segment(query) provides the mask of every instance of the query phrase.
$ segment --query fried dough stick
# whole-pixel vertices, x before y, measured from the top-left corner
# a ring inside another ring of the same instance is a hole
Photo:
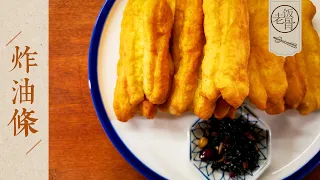
[[[139,108],[135,105],[130,104],[129,93],[128,95],[127,78],[126,80],[124,65],[123,60],[120,59],[118,63],[118,69],[117,67],[118,72],[118,76],[115,89],[114,96],[114,100],[113,105],[116,116],[119,121],[126,122],[132,118],[133,118],[138,109],[136,108]]]
[[[306,95],[300,104],[298,108],[300,114],[305,115],[310,113],[315,110],[320,108],[320,42],[319,37],[317,33],[314,29],[312,24],[312,20],[316,12],[316,9],[312,2],[308,0],[302,0],[302,10],[303,14],[302,17],[303,21],[302,30],[302,52],[296,55],[297,60],[305,62],[305,66],[303,69],[305,76],[306,74],[308,86],[307,90]]]
[[[225,100],[220,97],[217,101],[216,103],[216,107],[214,112],[214,116],[218,119],[220,119],[225,118],[228,114],[231,108],[231,107]]]
[[[169,52],[169,41],[171,36],[171,32],[173,23],[173,13],[170,4],[165,0],[148,0],[145,4],[145,8],[146,10],[144,14],[143,25],[143,46],[144,50],[143,65],[143,87],[146,98],[153,104],[161,104],[165,102],[168,97],[171,86],[170,66],[171,62],[172,64]]]
[[[153,119],[156,116],[157,112],[157,106],[151,103],[147,100],[142,101],[139,105],[132,105],[129,101],[129,97],[127,89],[127,83],[122,61],[119,60],[118,65],[118,77],[114,95],[114,102],[113,104],[115,113],[119,121],[126,122],[132,118],[133,118],[136,113],[139,109],[140,115],[145,117],[149,119]]]
[[[284,98],[285,102],[285,105],[287,109],[296,109],[305,96],[306,95],[307,87],[307,80],[306,76],[301,68],[305,67],[305,63],[302,59],[302,61],[294,56],[292,57],[287,57],[286,60],[285,64],[285,68],[288,84],[288,88]]]
[[[285,59],[283,57],[279,57],[269,52],[268,43],[268,0],[249,0],[250,28],[251,50],[251,54],[249,60],[248,70],[249,74],[250,88],[249,97],[252,103],[256,105],[259,109],[264,110],[270,114],[275,114],[283,112],[285,110],[284,101],[283,99],[287,89],[288,85],[286,75],[284,68]]]
[[[248,60],[250,52],[249,23],[249,17],[247,4],[247,0],[204,0],[203,6],[204,14],[204,28],[206,39],[206,44],[204,50],[204,59],[202,65],[202,85],[201,94],[213,102],[217,100],[221,93],[222,97],[233,107],[238,108],[247,96],[249,92],[249,83],[247,71]]]
[[[232,107],[231,106],[227,116],[232,119],[235,119],[236,117],[237,109],[236,109]]]
[[[222,119],[226,117],[229,117],[233,119],[235,118],[236,110],[236,109],[231,106],[223,99],[221,97],[214,103],[206,98],[206,97],[201,96],[200,92],[199,92],[201,87],[198,87],[195,95],[194,104],[194,112],[198,117],[202,119],[207,120],[213,115],[218,119]]]
[[[125,65],[124,66],[126,74],[127,80],[128,91],[131,105],[137,105],[144,100],[143,79],[143,74],[142,70],[143,64],[143,53],[144,47],[143,38],[143,22],[144,8],[145,0],[129,0],[124,11],[122,23],[121,27],[122,27],[120,38],[121,44],[123,47],[124,54],[123,52],[119,58],[123,59]]]
[[[140,97],[141,95],[137,95],[138,84],[142,82],[142,77],[140,80],[138,77],[139,74],[137,68],[137,64],[141,65],[138,58],[141,60],[142,53],[143,49],[139,43],[140,39],[137,36],[137,26],[133,25],[136,23],[141,23],[137,16],[142,13],[141,10],[133,10],[136,5],[145,1],[130,0],[128,3],[124,12],[124,16],[122,22],[122,27],[120,41],[120,58],[117,67],[117,71],[118,77],[114,94],[114,110],[118,120],[126,122],[133,117],[140,108],[140,114],[148,118],[148,119],[153,118],[156,114],[156,105],[154,105],[147,100],[146,101],[142,90],[142,101]],[[131,89],[129,83],[129,78],[131,82]],[[142,69],[141,69],[140,75],[141,77]]]
[[[128,84],[128,79],[126,75],[126,68],[125,66],[129,64],[128,60],[132,54],[124,52],[131,51],[132,46],[135,40],[134,35],[130,29],[134,27],[134,23],[131,18],[133,15],[133,0],[129,0],[124,12],[123,16],[122,25],[121,23],[122,28],[120,38],[120,58],[117,65],[117,74],[118,76],[114,93],[114,100],[113,105],[116,116],[119,121],[126,122],[134,116],[137,110],[137,106],[130,103],[129,91]],[[129,43],[125,43],[126,40]]]
[[[204,49],[204,56],[201,67],[202,73],[201,72],[200,90],[200,94],[213,102],[217,100],[220,95],[220,93],[216,86],[214,82],[216,72],[218,68],[218,63],[220,55],[219,56],[220,50],[221,36],[222,36],[221,32],[221,28],[219,20],[220,8],[219,4],[220,0],[214,1],[216,0],[203,0],[204,22],[204,27],[206,42]]]
[[[122,24],[121,38],[125,41],[124,49],[125,53],[123,57],[125,64],[129,95],[131,104],[136,105],[143,101],[145,94],[149,100],[155,104],[161,104],[166,100],[169,89],[170,75],[168,69],[170,63],[169,50],[169,41],[171,32],[173,17],[173,13],[171,9],[175,6],[173,1],[159,0],[129,0],[125,9]]]
[[[152,119],[156,116],[157,112],[157,105],[152,104],[152,103],[147,100],[145,100],[140,103],[139,108],[140,115],[146,117],[148,119]]]
[[[157,112],[157,105],[153,104],[147,99],[145,97],[145,100],[140,103],[139,108],[140,115],[146,117],[148,119],[152,119],[156,116]],[[173,17],[175,12],[175,7],[176,1],[174,0],[167,0],[173,13]],[[174,71],[174,69],[172,59],[169,59],[170,66],[169,71],[170,69],[170,77],[173,77]],[[172,81],[170,79],[170,85]],[[171,56],[168,57],[171,58]]]
[[[200,69],[198,77],[198,86],[195,93],[193,105],[193,111],[195,115],[202,119],[207,120],[213,115],[216,105],[216,103],[212,101],[201,95],[201,91],[200,93],[202,87],[201,86],[202,82],[201,76],[202,78],[201,72],[202,74],[201,69]]]
[[[203,46],[204,42],[203,21],[202,0],[177,0],[176,5],[175,17],[173,29],[172,42],[172,47],[171,51],[175,68],[175,73],[173,81],[171,93],[169,98],[164,106],[168,107],[169,113],[176,115],[180,115],[189,110],[188,108],[192,105],[195,92],[197,85],[197,75],[199,70],[199,66],[202,56]]]

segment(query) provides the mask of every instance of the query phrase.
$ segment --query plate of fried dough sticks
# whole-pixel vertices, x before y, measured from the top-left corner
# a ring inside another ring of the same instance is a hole
[[[284,57],[275,55],[269,51],[269,0],[263,0],[107,0],[102,8],[92,35],[89,56],[89,85],[96,110],[102,125],[113,144],[129,163],[148,179],[206,179],[206,176],[196,171],[190,162],[188,133],[192,125],[199,120],[206,121],[213,118],[222,121],[236,118],[237,111],[243,107],[249,107],[251,112],[255,117],[264,121],[270,128],[270,165],[259,178],[263,180],[286,179],[301,179],[320,163],[320,43],[320,0],[301,0],[302,40],[302,51],[292,56]],[[231,179],[240,179],[231,175]]]

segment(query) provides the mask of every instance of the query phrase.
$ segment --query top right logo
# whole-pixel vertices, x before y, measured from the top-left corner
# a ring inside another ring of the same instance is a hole
[[[300,22],[300,20],[299,15],[296,9],[289,5],[281,5],[274,9],[273,13],[272,11],[271,19],[271,23],[272,25],[275,29],[276,30],[281,33],[289,33],[295,30],[298,26]]]

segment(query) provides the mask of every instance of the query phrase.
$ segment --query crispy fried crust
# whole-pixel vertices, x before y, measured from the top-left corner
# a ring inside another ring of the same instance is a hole
[[[302,28],[303,33],[302,36],[302,52],[296,55],[297,61],[304,61],[306,66],[302,69],[307,78],[308,87],[307,90],[306,95],[303,99],[298,108],[300,114],[305,115],[310,113],[315,110],[320,108],[320,44],[319,37],[317,33],[314,29],[312,24],[312,20],[316,12],[315,6],[308,0],[303,0],[302,5],[303,9],[302,10],[303,13],[302,18],[303,23]]]
[[[194,108],[193,110],[195,114],[196,115],[200,118],[206,120],[207,120],[212,116],[215,109],[216,103],[209,100],[205,97],[200,94],[200,90],[199,87],[198,87],[195,94],[194,104]]]
[[[132,48],[132,46],[131,46],[134,41],[134,37],[130,33],[130,29],[133,28],[133,23],[131,19],[132,15],[132,8],[133,2],[134,1],[130,0],[127,5],[124,12],[124,16],[122,22],[122,27],[120,41],[120,58],[118,62],[117,69],[117,74],[118,76],[114,93],[114,100],[113,104],[114,110],[118,120],[124,122],[126,122],[134,116],[137,110],[137,105],[131,105],[130,100],[128,88],[128,81],[125,71],[126,73],[125,65],[127,64],[126,60],[128,59],[125,52]],[[128,35],[128,42],[131,42],[129,43],[124,43],[127,39],[126,35],[127,37]]]
[[[151,103],[156,104],[161,104],[165,102],[168,96],[169,91],[171,86],[170,83],[170,65],[169,42],[171,35],[171,31],[173,23],[173,13],[169,4],[166,0],[160,0],[152,1],[150,0],[146,2],[145,8],[147,9],[144,14],[143,33],[144,50],[143,67],[143,84],[144,92],[147,98]]]
[[[143,9],[145,1],[143,0],[129,0],[124,12],[122,23],[122,29],[120,37],[120,43],[125,53],[122,53],[120,57],[123,61],[126,74],[127,83],[130,100],[130,104],[136,105],[140,103],[140,102],[144,100],[143,81],[142,70],[143,62],[143,40],[142,38],[143,34],[142,30],[143,18]]]
[[[202,73],[201,69],[199,70],[198,79],[198,85],[195,93],[193,105],[193,111],[195,115],[202,119],[207,120],[213,115],[215,109],[216,103],[211,101],[205,97],[201,95],[201,81],[202,81],[201,77],[202,77],[201,73]]]
[[[249,24],[249,17],[247,0],[228,0],[222,2],[220,9],[220,23],[222,26],[222,34],[223,38],[221,44],[222,44],[221,48],[218,74],[215,77],[215,82],[216,86],[220,91],[223,98],[226,101],[235,108],[237,108],[243,103],[244,99],[248,96],[249,90],[249,81],[247,71],[248,60],[250,52]]]
[[[198,84],[194,97],[193,104],[193,108],[192,108],[195,115],[197,115],[199,118],[207,120],[213,115],[214,110],[216,107],[216,102],[213,102],[208,99],[204,96],[201,95],[201,85],[202,77],[201,72],[202,74],[201,68],[199,69],[198,78]]]
[[[148,119],[152,119],[156,116],[157,112],[157,105],[152,104],[152,103],[147,100],[145,100],[140,103],[139,108],[140,115],[146,117]]]
[[[203,30],[203,21],[202,0],[178,0],[176,4],[175,18],[173,32],[171,54],[172,52],[173,61],[175,65],[175,73],[172,86],[171,94],[168,100],[164,105],[168,107],[170,113],[176,115],[180,115],[189,110],[189,108],[193,101],[194,95],[197,85],[197,77],[199,66],[202,57],[204,35]]]
[[[144,58],[146,51],[145,46],[149,45],[146,38],[155,38],[159,36],[159,43],[154,44],[154,47],[160,55],[164,55],[167,53],[159,53],[158,50],[164,52],[165,46],[158,46],[165,42],[161,36],[162,31],[161,30],[153,32],[151,28],[155,28],[149,18],[163,18],[157,16],[151,17],[152,15],[146,13],[149,8],[166,3],[164,10],[168,10],[171,11],[171,6],[174,7],[174,1],[171,1],[170,5],[165,1],[160,0],[156,2],[155,1],[135,0],[129,0],[125,9],[122,22],[122,27],[120,41],[120,58],[117,70],[118,76],[114,96],[114,110],[118,119],[121,121],[125,122],[132,118],[140,108],[140,114],[148,118],[154,118],[157,112],[157,105],[152,104],[149,100],[145,99],[143,82],[143,68]],[[167,73],[165,76],[173,76],[173,66],[169,55],[167,59],[168,66],[164,66],[162,62],[151,59],[150,65],[154,64],[158,66],[154,69],[156,71],[155,76],[156,81],[163,81],[165,80],[158,77],[163,73]],[[159,86],[159,82],[157,82],[154,89],[155,91]],[[161,7],[158,14],[166,13],[168,12],[162,12]],[[144,36],[144,33],[150,33],[149,36]],[[171,83],[170,78],[168,77],[169,81],[165,83]],[[165,35],[170,36],[170,32],[169,35],[165,34]],[[168,44],[167,46],[167,52],[168,50]]]
[[[294,56],[292,57],[288,57],[286,58],[285,69],[288,82],[288,88],[284,98],[285,101],[285,105],[287,109],[296,109],[305,96],[307,89],[307,81],[306,76],[303,72],[302,69],[305,65],[304,66],[304,61],[299,61],[299,59]]]
[[[229,112],[227,116],[232,119],[235,119],[236,117],[236,111],[238,110],[232,107],[231,106]]]
[[[251,54],[249,60],[248,70],[249,74],[250,88],[249,97],[252,103],[256,105],[259,109],[264,110],[270,114],[276,114],[285,111],[284,101],[283,99],[287,89],[288,85],[286,75],[284,68],[285,59],[283,57],[279,57],[269,52],[268,45],[268,0],[259,1],[253,0],[249,0],[250,28],[251,50]]]
[[[217,1],[213,0],[203,0],[204,23],[204,28],[206,40],[206,44],[204,48],[204,56],[201,67],[202,71],[202,77],[201,85],[200,94],[213,102],[217,100],[220,95],[220,93],[217,88],[214,82],[214,78],[217,70],[218,70],[218,65],[220,54],[219,55],[221,46],[220,45],[222,37],[221,26],[219,21],[220,7],[220,0]]]
[[[129,119],[133,118],[137,111],[137,106],[135,105],[130,104],[129,99],[129,97],[127,89],[127,82],[125,74],[125,71],[123,67],[123,61],[121,60],[119,60],[118,65],[118,78],[116,84],[114,95],[114,100],[113,104],[114,110],[118,120],[123,122],[127,122]]]
[[[227,101],[220,97],[217,101],[216,103],[216,107],[214,112],[214,116],[218,119],[222,119],[226,117],[228,114],[231,107],[228,103]]]
[[[247,0],[204,0],[203,8],[204,10],[204,28],[206,39],[206,43],[204,51],[204,58],[202,66],[203,74],[202,94],[212,101],[216,101],[220,92],[223,98],[231,105],[236,108],[240,106],[249,93],[249,81],[247,71],[248,60],[250,51],[249,24],[249,17],[247,4]]]

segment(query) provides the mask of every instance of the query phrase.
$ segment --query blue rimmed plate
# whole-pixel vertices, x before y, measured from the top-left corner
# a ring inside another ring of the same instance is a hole
[[[124,8],[127,0],[107,0],[104,5],[98,18],[92,37],[89,55],[89,85],[91,89],[92,98],[101,123],[114,145],[128,162],[149,179],[203,179],[203,177],[193,170],[189,162],[188,148],[186,146],[188,140],[187,135],[190,124],[198,118],[190,113],[178,118],[165,114],[160,114],[155,120],[151,121],[138,117],[127,123],[121,123],[116,120],[112,107],[113,99],[113,92],[116,80],[116,65],[119,58],[119,49],[120,25]],[[301,116],[292,110],[278,116],[270,116],[254,108],[255,113],[267,122],[273,131],[272,140],[273,144],[272,149],[272,163],[266,172],[262,175],[261,179],[279,179],[290,178],[299,179],[313,169],[320,162],[320,140],[319,136],[320,130],[320,111],[307,116]],[[320,31],[320,13],[318,13],[314,22],[319,22],[316,25],[318,32]],[[319,10],[320,8],[320,1],[313,0]]]

